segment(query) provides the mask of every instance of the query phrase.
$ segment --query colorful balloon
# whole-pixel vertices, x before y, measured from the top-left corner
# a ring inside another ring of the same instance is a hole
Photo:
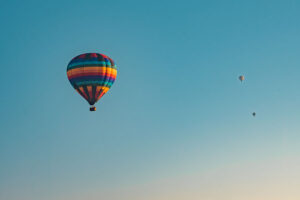
[[[94,105],[111,87],[115,80],[117,75],[117,70],[115,64],[112,59],[107,56],[103,54],[95,53],[87,53],[76,56],[69,63],[67,67],[67,75],[69,80],[71,84],[74,88],[91,106],[89,111],[95,111],[96,109]]]

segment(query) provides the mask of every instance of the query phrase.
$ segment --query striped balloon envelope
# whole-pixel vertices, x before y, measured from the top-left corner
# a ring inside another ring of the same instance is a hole
[[[67,75],[69,80],[71,84],[74,88],[91,106],[89,111],[95,111],[96,109],[94,105],[111,87],[115,80],[117,75],[117,70],[115,65],[112,59],[107,56],[103,54],[95,53],[87,53],[76,56],[69,63],[67,67]]]

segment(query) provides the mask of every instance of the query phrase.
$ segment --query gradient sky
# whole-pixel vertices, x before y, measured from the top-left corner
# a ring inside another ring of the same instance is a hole
[[[300,1],[292,0],[247,1],[233,0],[222,1],[176,0],[142,1],[137,0],[81,1],[33,1],[9,0],[0,4],[0,57],[1,70],[0,119],[0,199],[7,200],[172,200],[300,200],[300,89]],[[118,77],[110,91],[96,104],[97,112],[90,113],[88,103],[72,89],[66,75],[67,64],[74,56],[87,52],[97,52],[107,54],[117,63]],[[247,79],[241,84],[236,78],[243,73]],[[254,111],[258,114],[255,118],[250,114]]]

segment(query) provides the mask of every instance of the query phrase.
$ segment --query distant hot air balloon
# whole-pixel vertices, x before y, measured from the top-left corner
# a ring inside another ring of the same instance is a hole
[[[238,77],[240,78],[239,79],[241,82],[244,81],[245,77],[242,75]]]
[[[94,105],[110,88],[114,82],[116,78],[117,74],[117,70],[115,64],[112,59],[107,56],[103,54],[95,53],[86,53],[77,56],[72,59],[69,63],[67,67],[67,75],[69,80],[71,84],[74,88],[82,97],[86,99],[91,106],[89,111],[95,111],[96,109]]]
[[[252,114],[254,118],[256,115],[256,113],[254,112]]]

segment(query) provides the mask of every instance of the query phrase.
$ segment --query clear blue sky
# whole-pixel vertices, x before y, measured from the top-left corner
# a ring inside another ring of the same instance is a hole
[[[201,199],[210,200],[220,199],[227,200],[260,200],[299,199],[300,169],[300,117],[300,23],[300,2],[295,0],[213,1],[170,0],[150,1],[75,1],[30,1],[2,1],[0,9],[1,40],[0,53],[1,58],[0,87],[0,200],[79,200],[83,199],[130,200],[197,200]],[[75,92],[68,81],[66,74],[67,63],[75,56],[87,52],[97,52],[107,54],[117,63],[118,77],[110,91],[96,104],[97,112],[90,113],[88,103]],[[242,85],[237,79],[241,73],[247,78]],[[250,114],[254,111],[258,114],[255,118]]]

